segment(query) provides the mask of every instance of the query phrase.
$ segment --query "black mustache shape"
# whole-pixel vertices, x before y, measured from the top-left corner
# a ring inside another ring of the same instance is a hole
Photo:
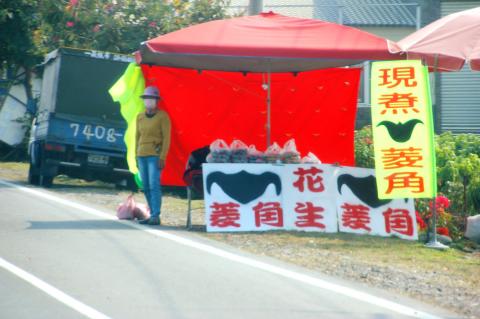
[[[349,174],[344,174],[339,176],[337,182],[338,187],[338,191],[341,195],[341,189],[343,185],[347,185],[354,194],[363,202],[369,206],[375,208],[388,204],[392,201],[391,199],[379,200],[377,193],[377,188],[376,184],[375,177],[371,175],[362,178],[353,176]]]
[[[396,124],[390,121],[383,121],[378,124],[377,127],[384,125],[388,131],[392,139],[397,142],[402,143],[408,141],[410,138],[417,123],[425,124],[420,120],[416,119],[412,119],[404,123],[399,122]]]
[[[215,182],[228,196],[242,204],[246,204],[262,196],[269,184],[274,184],[277,196],[278,194],[279,196],[282,190],[281,179],[276,173],[266,172],[259,175],[249,173],[243,170],[238,173],[232,174],[227,174],[220,172],[216,172],[210,173],[207,177],[206,184],[208,193],[211,194],[211,187]]]

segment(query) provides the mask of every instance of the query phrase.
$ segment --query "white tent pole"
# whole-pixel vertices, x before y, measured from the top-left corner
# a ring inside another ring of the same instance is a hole
[[[426,247],[431,248],[442,250],[448,249],[449,247],[437,241],[437,216],[436,199],[436,195],[437,193],[435,188],[435,196],[433,197],[432,214],[433,222],[432,220],[433,228],[433,238],[431,238],[429,242],[425,245]],[[434,67],[433,69],[434,75],[437,71],[438,65],[438,54],[435,54],[434,61]],[[434,174],[436,174],[436,166],[434,169]],[[433,186],[436,188],[437,186],[438,185]],[[427,66],[428,68],[428,63]]]

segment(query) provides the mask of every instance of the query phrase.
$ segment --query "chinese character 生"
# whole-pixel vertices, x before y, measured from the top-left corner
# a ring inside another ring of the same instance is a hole
[[[325,229],[325,225],[319,221],[324,218],[323,216],[324,208],[316,206],[311,202],[307,202],[305,203],[297,203],[295,210],[297,214],[297,220],[294,224],[298,227],[316,227],[321,229]]]

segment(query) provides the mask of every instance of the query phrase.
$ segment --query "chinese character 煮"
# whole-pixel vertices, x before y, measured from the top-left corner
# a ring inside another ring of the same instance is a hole
[[[378,104],[383,104],[386,108],[380,112],[382,115],[386,114],[389,109],[392,110],[392,114],[398,114],[398,110],[401,109],[403,113],[408,114],[408,110],[410,109],[416,113],[419,113],[419,110],[415,107],[415,103],[418,102],[418,98],[411,93],[403,94],[395,93],[390,94],[382,94],[379,99]]]

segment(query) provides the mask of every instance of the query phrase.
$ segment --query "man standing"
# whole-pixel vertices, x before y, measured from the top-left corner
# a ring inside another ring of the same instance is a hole
[[[151,218],[140,221],[141,224],[158,225],[161,223],[160,217],[162,196],[161,192],[160,177],[161,171],[164,167],[170,144],[171,128],[170,118],[164,109],[164,102],[161,97],[158,89],[154,86],[150,86],[145,89],[144,94],[140,97],[144,100],[145,108],[145,113],[140,113],[137,117],[136,126],[136,151],[137,161],[143,186],[145,196],[151,211]]]

